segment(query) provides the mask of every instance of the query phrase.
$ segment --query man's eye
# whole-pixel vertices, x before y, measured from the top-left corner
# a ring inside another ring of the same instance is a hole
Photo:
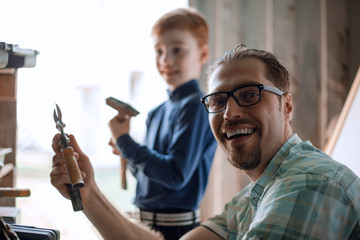
[[[241,99],[245,101],[251,101],[258,98],[259,96],[259,92],[257,91],[245,91],[247,92],[243,92],[241,95]]]
[[[256,92],[250,91],[252,92],[247,92],[245,95],[245,97],[250,98],[258,97],[258,92]]]
[[[226,98],[225,98],[221,96],[212,96],[209,100],[209,106],[212,107],[224,106],[226,103]]]

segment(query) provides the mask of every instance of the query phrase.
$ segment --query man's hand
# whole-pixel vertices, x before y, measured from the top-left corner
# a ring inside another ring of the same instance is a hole
[[[82,152],[73,135],[69,135],[70,141],[70,145],[74,150],[79,167],[84,180],[85,186],[80,189],[82,199],[84,204],[84,208],[83,212],[96,228],[104,239],[142,239],[157,240],[164,239],[157,233],[155,233],[148,229],[133,222],[119,212],[99,189],[95,182],[93,168],[87,156]],[[60,134],[56,134],[53,139],[52,147],[55,153],[53,160],[53,167],[50,175],[52,185],[65,197],[69,199],[70,197],[67,189],[66,184],[70,184],[70,179],[61,152],[59,143],[60,141]]]
[[[70,199],[66,184],[71,184],[69,175],[61,152],[60,145],[60,134],[56,134],[53,139],[52,146],[55,153],[53,157],[52,172],[51,170],[50,176],[52,185],[62,194],[65,198]],[[80,190],[83,201],[86,202],[90,187],[95,184],[93,167],[90,162],[88,157],[83,153],[78,145],[74,136],[72,135],[68,135],[70,141],[69,145],[74,149],[75,154],[84,182],[85,186],[82,188]]]

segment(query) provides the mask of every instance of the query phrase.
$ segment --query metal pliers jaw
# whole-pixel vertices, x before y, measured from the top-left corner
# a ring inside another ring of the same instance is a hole
[[[68,136],[64,133],[65,123],[62,122],[62,114],[60,109],[58,105],[56,103],[56,107],[54,110],[53,114],[54,120],[56,124],[56,128],[58,129],[61,134],[61,138],[60,143],[62,148],[68,147],[69,145],[69,140]]]

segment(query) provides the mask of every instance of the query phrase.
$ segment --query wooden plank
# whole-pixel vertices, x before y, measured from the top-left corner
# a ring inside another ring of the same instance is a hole
[[[3,148],[12,148],[13,152],[8,154],[6,158],[6,162],[9,162],[8,159],[12,159],[16,150],[15,146],[16,142],[16,101],[0,101],[0,147]]]
[[[254,1],[244,0],[242,2],[241,11],[239,12],[240,16],[240,26],[242,30],[241,35],[242,40],[243,38],[243,43],[249,48],[254,48],[265,49],[267,45],[267,41],[266,36],[267,38],[266,29],[267,15],[266,13],[267,9],[267,5],[266,1]],[[227,31],[225,34],[228,35]],[[234,47],[230,48],[233,49]]]
[[[297,48],[298,56],[297,63],[300,70],[295,83],[296,93],[294,97],[295,104],[293,121],[292,122],[293,130],[299,134],[301,138],[309,140],[317,147],[319,142],[317,129],[318,129],[318,109],[320,68],[320,53],[319,48],[320,42],[320,5],[318,1],[305,0],[303,1],[298,1],[297,10],[297,31],[301,34],[297,34]]]
[[[357,94],[360,95],[360,66],[357,73],[352,86],[349,93],[344,105],[337,122],[333,133],[326,145],[324,149],[324,150],[327,154],[332,155],[340,134],[343,129],[344,125],[345,122],[348,117],[350,109],[352,106],[355,98]],[[358,133],[354,133],[355,136]]]
[[[0,72],[0,100],[15,100],[16,98],[16,75],[14,74],[1,74]]]
[[[351,84],[354,79],[356,71],[350,79],[349,72],[349,67],[351,64],[349,56],[353,50],[353,48],[349,48],[349,37],[353,35],[356,31],[349,31],[349,14],[348,10],[350,6],[348,1],[343,1],[331,0],[326,2],[326,27],[327,25],[326,35],[327,39],[326,56],[323,57],[326,58],[327,76],[327,99],[327,122],[328,124],[336,121],[341,111],[351,86]],[[332,129],[327,126],[325,138],[319,148],[324,148],[325,143],[328,138],[331,137]],[[359,63],[355,61],[354,63],[357,63],[357,68]]]
[[[327,7],[326,0],[321,0],[320,3],[320,62],[320,77],[319,86],[318,109],[318,130],[317,128],[318,134],[318,143],[319,147],[322,147],[325,141],[325,132],[327,127],[328,117],[328,110],[327,106],[328,100],[328,92],[327,87],[328,83],[327,52],[327,45],[328,41],[327,34]]]

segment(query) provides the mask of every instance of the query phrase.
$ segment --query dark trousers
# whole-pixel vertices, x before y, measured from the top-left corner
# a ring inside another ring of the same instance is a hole
[[[199,223],[195,223],[195,224],[184,226],[159,226],[153,225],[152,229],[156,231],[158,231],[162,233],[165,239],[166,240],[177,240],[186,233],[194,228],[195,228],[200,225]]]

